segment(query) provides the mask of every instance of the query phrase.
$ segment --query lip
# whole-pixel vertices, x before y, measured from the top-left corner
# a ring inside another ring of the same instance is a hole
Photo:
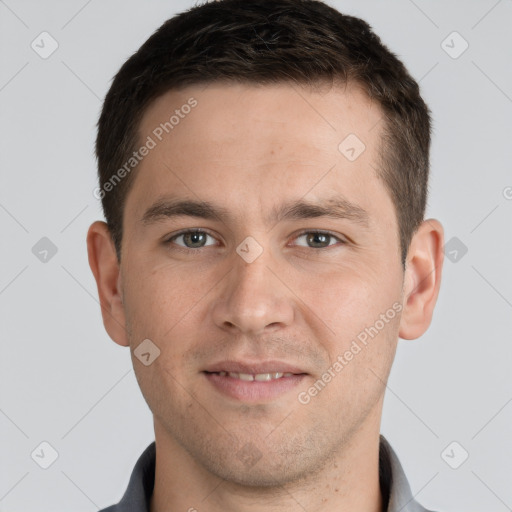
[[[221,375],[217,373],[211,373],[203,372],[207,380],[213,387],[217,391],[223,395],[235,400],[248,403],[260,403],[272,401],[296,388],[306,375],[304,374],[297,374],[268,381],[245,381],[225,375]]]
[[[280,373],[305,374],[308,372],[284,362],[273,360],[257,362],[246,362],[230,360],[226,360],[208,366],[204,371],[212,373],[224,371],[228,372],[252,374],[274,373],[278,372]]]
[[[224,361],[210,365],[202,373],[217,392],[234,400],[249,403],[262,403],[272,401],[296,388],[301,381],[306,377],[307,373],[295,366],[279,361],[248,362],[234,361]],[[236,373],[256,374],[275,373],[292,374],[267,381],[247,381],[229,376],[229,372]],[[220,372],[228,372],[221,376]]]

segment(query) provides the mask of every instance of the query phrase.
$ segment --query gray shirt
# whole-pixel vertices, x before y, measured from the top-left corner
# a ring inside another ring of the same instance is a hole
[[[390,445],[384,437],[380,434],[379,465],[379,472],[380,484],[384,505],[384,511],[389,512],[433,512],[426,509],[414,500],[408,482],[398,458]],[[153,441],[138,459],[131,475],[128,487],[119,503],[104,509],[98,512],[149,512],[150,497],[153,491],[155,472],[156,445]]]

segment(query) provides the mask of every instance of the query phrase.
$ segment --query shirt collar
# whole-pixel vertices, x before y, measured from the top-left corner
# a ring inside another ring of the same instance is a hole
[[[386,512],[430,512],[419,504],[412,495],[409,484],[397,455],[383,435],[380,435],[379,458],[379,475],[381,491]],[[150,499],[153,491],[155,476],[156,446],[154,440],[144,451],[138,459],[131,475],[127,489],[119,503],[99,512],[149,512]]]
[[[379,460],[379,473],[381,490],[385,506],[387,501],[387,508],[383,509],[387,512],[431,512],[419,504],[414,498],[411,492],[410,486],[400,462],[396,454],[389,443],[381,433],[380,437]]]

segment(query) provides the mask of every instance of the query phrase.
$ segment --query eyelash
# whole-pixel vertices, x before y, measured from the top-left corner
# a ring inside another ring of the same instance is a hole
[[[215,238],[212,234],[205,230],[201,229],[187,229],[171,236],[163,241],[164,245],[170,245],[174,240],[183,235],[190,234],[205,234],[213,238]],[[324,235],[328,236],[337,240],[341,245],[345,245],[347,242],[330,231],[318,230],[304,230],[296,235],[295,239],[307,234]],[[190,253],[191,251],[196,253],[201,252],[208,247],[192,248],[184,247],[186,246],[177,245],[178,250]],[[331,246],[317,248],[300,246],[303,249],[312,249],[317,251],[321,250],[325,250],[336,246],[336,244]]]

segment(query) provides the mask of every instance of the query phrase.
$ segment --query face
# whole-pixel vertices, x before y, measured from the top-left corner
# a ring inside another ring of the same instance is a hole
[[[140,140],[156,143],[140,163],[124,209],[122,258],[119,278],[123,308],[135,372],[144,397],[154,415],[155,427],[172,444],[188,453],[200,467],[228,480],[251,485],[280,484],[313,473],[371,431],[378,432],[385,381],[389,375],[398,337],[403,281],[396,214],[390,197],[376,173],[382,124],[380,108],[354,86],[314,92],[289,85],[259,86],[213,84],[169,92],[157,99],[145,113],[140,126]],[[133,351],[147,338],[161,351],[151,365],[142,364]],[[160,128],[178,108],[180,120],[167,133]],[[191,203],[209,203],[201,208]]]

